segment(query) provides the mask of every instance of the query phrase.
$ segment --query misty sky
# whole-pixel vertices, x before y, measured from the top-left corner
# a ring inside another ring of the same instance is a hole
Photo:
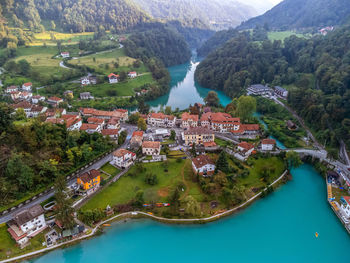
[[[281,2],[283,0],[238,0],[239,2],[244,3],[248,5],[252,6],[260,13],[262,13],[270,9],[274,6]]]

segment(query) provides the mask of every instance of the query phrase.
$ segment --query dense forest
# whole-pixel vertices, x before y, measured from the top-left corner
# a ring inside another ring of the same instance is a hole
[[[285,0],[264,14],[260,16],[251,19],[243,23],[238,29],[244,29],[253,28],[258,25],[263,25],[267,23],[271,29],[276,29],[280,30],[317,27],[341,25],[349,20],[350,8],[349,0],[331,0],[333,1],[325,0]]]
[[[183,37],[179,34],[173,30],[164,27],[158,29],[150,30],[143,32],[132,34],[124,44],[127,55],[134,58],[142,58],[140,59],[155,57],[159,58],[166,66],[168,66],[185,63],[190,59],[191,53],[188,45]]]
[[[59,27],[66,31],[80,32],[89,31],[95,31],[99,26],[103,26],[108,30],[124,31],[150,20],[149,16],[140,10],[136,5],[124,0],[86,0],[82,1],[78,0],[13,0],[7,1],[3,4],[3,14],[8,21],[15,26],[21,28],[28,28],[33,31],[42,31],[45,23],[52,21]]]
[[[242,3],[237,1],[229,0],[170,0],[172,1],[164,0],[163,1],[157,0],[132,0],[136,3],[144,10],[155,18],[170,20],[178,20],[182,22],[187,26],[191,26],[194,20],[200,20],[205,28],[209,28],[214,30],[237,26],[243,21],[248,19],[258,14],[254,7]]]
[[[224,90],[229,96],[236,96],[244,92],[244,88],[255,83],[268,83],[272,85],[287,85],[290,89],[288,102],[311,126],[317,133],[318,138],[332,146],[336,145],[339,138],[343,138],[350,147],[350,109],[349,105],[350,93],[350,26],[345,26],[329,34],[325,37],[317,36],[310,39],[299,38],[293,36],[284,40],[284,44],[280,41],[272,42],[268,40],[257,42],[252,40],[249,36],[241,34],[225,43],[222,47],[211,53],[198,67],[195,76],[199,83],[204,86]]]
[[[11,114],[12,110],[6,103],[0,103],[0,162],[1,166],[0,173],[0,206],[5,205],[16,200],[20,199],[30,193],[35,192],[53,183],[55,179],[58,175],[68,173],[76,168],[89,162],[100,154],[112,149],[113,143],[99,134],[90,135],[84,132],[68,132],[65,125],[54,125],[42,122],[40,118],[23,125],[17,123],[21,114]]]
[[[198,55],[205,57],[207,55],[212,51],[215,50],[222,45],[232,38],[236,36],[237,36],[238,31],[235,29],[229,29],[227,30],[222,30],[217,32],[197,49]]]

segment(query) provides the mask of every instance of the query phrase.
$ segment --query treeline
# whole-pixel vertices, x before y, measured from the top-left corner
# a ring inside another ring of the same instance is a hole
[[[165,27],[138,33],[131,35],[125,43],[126,54],[131,57],[135,58],[139,58],[143,60],[147,58],[156,57],[162,61],[166,66],[168,66],[185,63],[190,59],[191,53],[188,45],[185,40],[181,35],[174,31]]]
[[[291,85],[295,87],[290,90],[288,101],[311,126],[317,133],[317,137],[335,147],[339,138],[343,138],[350,147],[350,108],[348,104],[350,97],[350,48],[349,44],[350,38],[350,26],[345,26],[331,33],[326,37],[319,36],[309,39],[298,38],[293,36],[284,40],[284,45],[279,41],[272,42],[267,40],[260,42],[254,42],[248,37],[242,34],[230,40],[217,50],[213,52],[198,66],[195,76],[199,83],[204,86],[224,90],[229,96],[235,96],[244,92],[244,88],[255,83],[268,83],[272,85]]]
[[[113,143],[99,134],[90,135],[84,132],[68,132],[65,125],[55,125],[43,122],[38,118],[29,123],[22,125],[15,124],[16,114],[12,114],[12,110],[6,103],[0,103],[0,206],[6,205],[52,184],[58,175],[68,173],[78,167],[91,161],[99,155],[113,148]]]

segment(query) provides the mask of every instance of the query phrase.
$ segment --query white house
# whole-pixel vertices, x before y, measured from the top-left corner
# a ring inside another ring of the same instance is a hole
[[[125,149],[119,149],[113,153],[113,157],[112,164],[123,169],[130,167],[136,159],[136,154],[132,152]]]
[[[30,92],[32,89],[32,83],[30,82],[26,83],[25,82],[22,86],[22,90]]]
[[[285,99],[288,97],[288,91],[285,89],[279,86],[277,86],[273,89],[275,89],[275,93],[279,96]]]
[[[172,115],[166,115],[160,112],[161,113],[150,113],[147,117],[147,123],[152,126],[167,127],[174,127],[176,123],[176,117]]]
[[[184,128],[197,127],[198,125],[199,116],[197,115],[192,115],[186,112],[182,114],[181,119],[181,124],[182,128]]]
[[[136,78],[137,76],[137,72],[129,72],[128,75],[129,78]]]
[[[113,73],[112,73],[108,75],[109,81],[110,84],[117,83],[118,83],[119,79],[118,81],[119,77],[119,75],[117,75]]]
[[[28,242],[30,238],[35,236],[45,229],[47,226],[44,215],[44,209],[38,204],[28,209],[24,209],[20,212],[16,214],[12,220],[7,223],[9,227],[8,231],[12,237],[19,245],[23,245]]]
[[[144,141],[142,144],[142,153],[145,155],[156,155],[156,156],[160,155],[161,147],[161,146],[160,142],[156,141]]]
[[[81,77],[80,83],[81,81],[81,85],[85,86],[86,85],[90,85],[91,84],[90,81],[89,77],[83,77],[82,79]]]
[[[61,52],[62,59],[63,58],[69,58],[70,57],[70,53],[68,52]]]
[[[194,173],[205,177],[213,175],[215,171],[215,165],[213,161],[206,155],[200,155],[192,159],[192,166]]]
[[[101,134],[105,137],[109,136],[112,140],[118,140],[119,132],[121,130],[117,129],[103,129],[101,132]]]
[[[78,118],[74,117],[70,117],[66,119],[66,124],[67,130],[72,131],[79,131],[82,125],[82,120],[79,116]],[[66,116],[62,116],[63,118]]]
[[[120,129],[120,118],[112,118],[108,120],[107,125],[107,129]]]
[[[57,106],[61,103],[63,103],[63,99],[59,98],[55,96],[48,98],[47,102],[50,104],[54,105],[52,106]]]
[[[262,151],[272,151],[274,148],[276,144],[276,141],[273,139],[263,139],[261,145]]]
[[[18,87],[16,86],[10,86],[5,89],[5,93],[17,92],[18,91]]]
[[[255,84],[248,87],[247,91],[247,95],[258,95],[262,96],[263,95],[271,95],[273,90],[268,87],[260,84]]]
[[[83,92],[81,93],[80,94],[80,98],[81,100],[85,100],[94,99],[94,98],[91,94],[90,92]]]
[[[40,95],[36,95],[32,97],[31,100],[33,104],[39,104],[37,103],[41,102],[45,101],[45,97]]]
[[[254,150],[254,145],[251,144],[244,141],[237,145],[238,152],[239,150],[243,156],[248,157],[249,157]]]
[[[345,214],[347,218],[350,218],[350,196],[342,196],[340,200],[341,204],[341,209],[344,214]]]
[[[90,134],[97,132],[97,133],[101,133],[101,126],[97,124],[93,124],[83,123],[80,128],[80,131],[85,131]]]

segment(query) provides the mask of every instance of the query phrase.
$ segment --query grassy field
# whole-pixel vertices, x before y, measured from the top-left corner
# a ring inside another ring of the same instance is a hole
[[[75,94],[79,96],[79,92],[83,92],[86,91],[90,92],[93,96],[102,98],[106,97],[125,96],[132,96],[135,94],[133,89],[141,87],[146,84],[150,84],[155,83],[150,73],[145,73],[145,74],[136,78],[132,79],[128,79],[127,81],[113,84],[105,83],[104,84],[90,85],[83,88],[77,87]]]
[[[59,64],[61,60],[53,58],[58,52],[57,47],[45,47],[47,48],[39,47],[33,47],[25,48],[27,47],[18,48],[17,56],[15,61],[18,61],[24,59],[28,61],[31,65],[34,70],[39,72],[39,73],[48,77],[54,75],[60,77],[65,73],[69,71],[68,69],[60,68]]]
[[[83,66],[84,65],[94,69],[96,73],[100,74],[107,75],[112,72],[116,72],[125,71],[125,72],[134,71],[138,72],[138,74],[142,73],[147,72],[147,68],[143,64],[138,68],[133,68],[133,63],[136,59],[129,57],[125,55],[124,49],[119,49],[106,52],[99,52],[101,53],[82,57],[74,60],[70,60],[69,63],[75,65]],[[119,66],[117,69],[113,63],[117,62]]]
[[[31,239],[30,242],[31,244],[22,249],[19,248],[8,232],[6,224],[1,224],[0,227],[0,261],[8,257],[6,256],[12,257],[30,252],[36,250],[43,248],[42,243],[45,241],[44,234],[45,231]]]
[[[120,170],[108,163],[107,163],[101,167],[100,170],[101,170],[113,176],[117,175],[120,171]]]
[[[97,208],[105,208],[108,204],[112,206],[114,205],[127,203],[133,199],[139,190],[144,190],[144,198],[146,203],[153,202],[164,202],[168,200],[168,196],[174,189],[178,183],[183,182],[182,169],[185,169],[185,160],[179,163],[174,160],[169,160],[169,165],[168,172],[165,172],[161,163],[154,163],[144,164],[145,171],[141,172],[137,171],[134,165],[129,172],[116,182],[111,184],[110,186],[99,193],[81,208],[83,210],[87,210]],[[158,184],[153,186],[149,185],[144,182],[146,174],[150,173],[157,174]],[[188,159],[186,162],[190,162]],[[191,172],[188,169],[187,172]]]
[[[297,35],[295,36],[302,38],[306,38],[307,36],[307,35],[296,33],[292,31],[270,31],[272,32],[268,32],[268,36],[269,40],[273,41],[275,40],[279,40],[283,41],[284,39],[289,37],[293,35]]]

